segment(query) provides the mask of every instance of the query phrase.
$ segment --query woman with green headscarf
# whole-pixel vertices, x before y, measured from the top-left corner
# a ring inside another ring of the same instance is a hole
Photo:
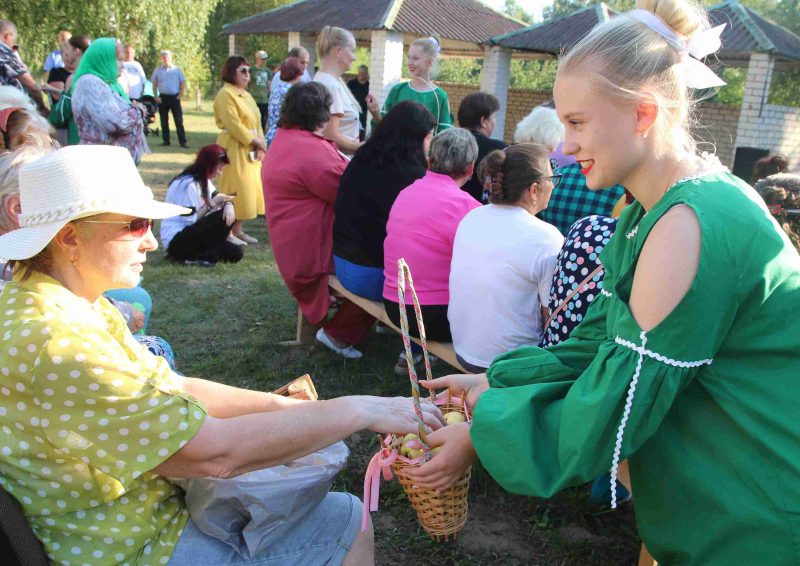
[[[121,72],[123,56],[122,45],[115,38],[102,38],[94,41],[85,52],[73,77],[70,92],[73,116],[81,144],[122,146],[128,149],[137,165],[143,154],[150,153],[144,134],[144,108],[137,102],[132,102],[119,83],[118,78]]]

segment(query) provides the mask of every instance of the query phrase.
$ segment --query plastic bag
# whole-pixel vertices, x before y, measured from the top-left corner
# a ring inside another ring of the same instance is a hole
[[[169,479],[186,491],[186,505],[193,520],[201,531],[231,546],[245,559],[251,559],[287,532],[301,523],[308,513],[316,508],[329,491],[334,477],[346,464],[349,451],[343,441],[337,443],[286,464],[255,471],[232,479],[201,478],[195,479]]]

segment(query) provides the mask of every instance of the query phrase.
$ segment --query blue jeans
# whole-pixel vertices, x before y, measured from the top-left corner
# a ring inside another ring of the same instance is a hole
[[[196,566],[205,564],[219,566],[263,565],[276,566],[340,565],[349,550],[360,528],[361,518],[361,501],[351,494],[330,492],[315,510],[311,512],[298,527],[276,540],[261,554],[250,559],[245,559],[229,545],[202,532],[190,517],[183,531],[168,564],[170,566]]]
[[[335,255],[333,256],[336,275],[339,280],[346,289],[356,295],[362,297],[375,301],[382,301],[382,297],[384,282],[384,277],[383,268],[363,266],[353,263]]]

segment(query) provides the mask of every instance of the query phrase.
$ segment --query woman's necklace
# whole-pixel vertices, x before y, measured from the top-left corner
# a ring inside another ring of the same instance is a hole
[[[680,181],[683,177],[676,179],[673,183],[673,180],[678,174],[686,160],[685,159],[677,162],[667,179],[668,179],[664,190],[661,197],[644,213],[635,227],[625,234],[627,239],[632,239],[637,235],[640,224],[646,217],[650,210],[654,207],[663,199],[667,192]]]

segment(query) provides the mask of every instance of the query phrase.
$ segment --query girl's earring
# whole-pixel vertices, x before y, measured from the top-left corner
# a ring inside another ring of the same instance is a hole
[[[648,138],[649,130],[644,130],[640,132],[640,136],[644,139]]]

